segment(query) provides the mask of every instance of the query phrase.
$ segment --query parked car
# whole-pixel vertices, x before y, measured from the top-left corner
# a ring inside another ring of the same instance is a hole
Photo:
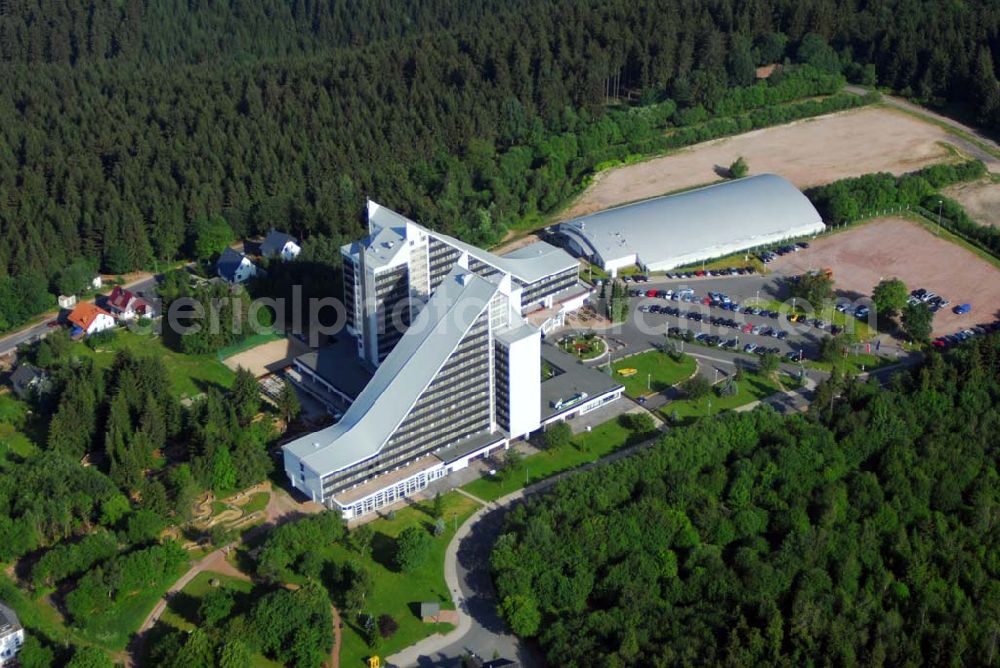
[[[744,352],[750,353],[754,352],[757,348],[757,344],[751,342],[751,343],[746,344],[744,347]]]
[[[741,328],[741,332],[744,333],[751,333],[752,329],[753,329],[753,325],[749,323],[747,323]]]
[[[963,315],[969,313],[971,310],[971,304],[967,303],[962,303],[964,304],[957,305],[953,310],[955,314]]]

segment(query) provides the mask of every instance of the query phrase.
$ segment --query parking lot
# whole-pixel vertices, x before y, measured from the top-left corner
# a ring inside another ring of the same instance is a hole
[[[812,317],[795,322],[789,320],[791,304],[778,308],[770,305],[774,302],[788,302],[789,296],[781,275],[750,275],[672,278],[655,275],[639,283],[630,280],[632,311],[627,322],[615,326],[611,331],[627,343],[632,351],[663,345],[665,336],[669,336],[676,347],[698,346],[743,353],[757,353],[766,349],[789,360],[792,353],[805,359],[815,358],[821,339],[838,332],[831,322]]]
[[[936,311],[934,319],[934,336],[949,334],[996,320],[1000,315],[1000,269],[968,250],[910,221],[896,218],[888,218],[869,222],[812,241],[809,250],[783,255],[770,264],[769,268],[786,275],[799,274],[809,270],[828,268],[832,271],[836,290],[839,295],[852,299],[871,294],[873,288],[882,279],[898,277],[912,290],[922,288],[936,293],[952,303]],[[953,307],[967,303],[972,306],[969,313],[956,313]]]

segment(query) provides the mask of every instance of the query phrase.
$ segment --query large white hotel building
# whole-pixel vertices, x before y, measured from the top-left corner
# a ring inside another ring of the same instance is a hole
[[[335,364],[326,378],[304,364],[297,368],[307,383],[322,384],[351,403],[336,424],[293,441],[284,447],[284,466],[292,485],[310,498],[342,512],[348,519],[366,514],[425,488],[429,483],[557,419],[588,410],[621,396],[620,385],[578,393],[547,405],[542,397],[541,328],[560,321],[564,314],[582,305],[590,291],[578,281],[579,262],[559,248],[539,241],[500,257],[430,230],[373,202],[368,203],[369,237],[342,247],[347,330],[356,343],[357,358],[374,373],[353,398],[334,387],[329,377],[339,374]],[[537,327],[524,318],[532,312]]]

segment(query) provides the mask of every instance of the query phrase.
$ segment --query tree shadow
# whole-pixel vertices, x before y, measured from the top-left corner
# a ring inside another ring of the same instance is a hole
[[[395,562],[395,556],[397,549],[396,540],[381,531],[376,531],[372,539],[371,550],[372,560],[393,572],[400,572],[400,570]]]
[[[195,625],[199,625],[198,611],[201,601],[195,597],[182,591],[178,591],[170,595],[168,599],[167,608],[185,620]]]

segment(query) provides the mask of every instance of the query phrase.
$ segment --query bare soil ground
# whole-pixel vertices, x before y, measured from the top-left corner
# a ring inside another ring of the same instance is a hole
[[[915,223],[900,218],[886,218],[858,226],[852,229],[814,240],[809,249],[777,258],[769,267],[786,274],[797,274],[812,269],[831,268],[838,295],[851,299],[870,295],[873,288],[882,278],[897,277],[904,281],[909,289],[925,288],[950,300],[953,305],[937,312],[934,321],[934,335],[948,334],[981,322],[991,321],[1000,316],[1000,270],[971,252],[937,236]],[[952,306],[967,302],[973,305],[972,314],[956,315],[951,310]]]
[[[249,369],[258,377],[278,371],[290,365],[294,358],[308,351],[308,347],[300,341],[292,337],[288,337],[268,342],[234,355],[224,360],[224,364],[234,370],[240,366]]]
[[[955,147],[958,141],[944,129],[894,109],[879,107],[864,108],[827,115],[699,144],[659,158],[602,172],[596,176],[593,183],[559,218],[565,220],[617,205],[717,181],[722,171],[741,155],[748,161],[751,175],[769,172],[783,176],[802,189],[843,178],[881,171],[903,173],[952,158],[953,154],[945,144]]]
[[[961,184],[945,189],[944,194],[958,201],[975,221],[981,224],[1000,227],[1000,185],[989,180],[981,180],[973,183]]]

